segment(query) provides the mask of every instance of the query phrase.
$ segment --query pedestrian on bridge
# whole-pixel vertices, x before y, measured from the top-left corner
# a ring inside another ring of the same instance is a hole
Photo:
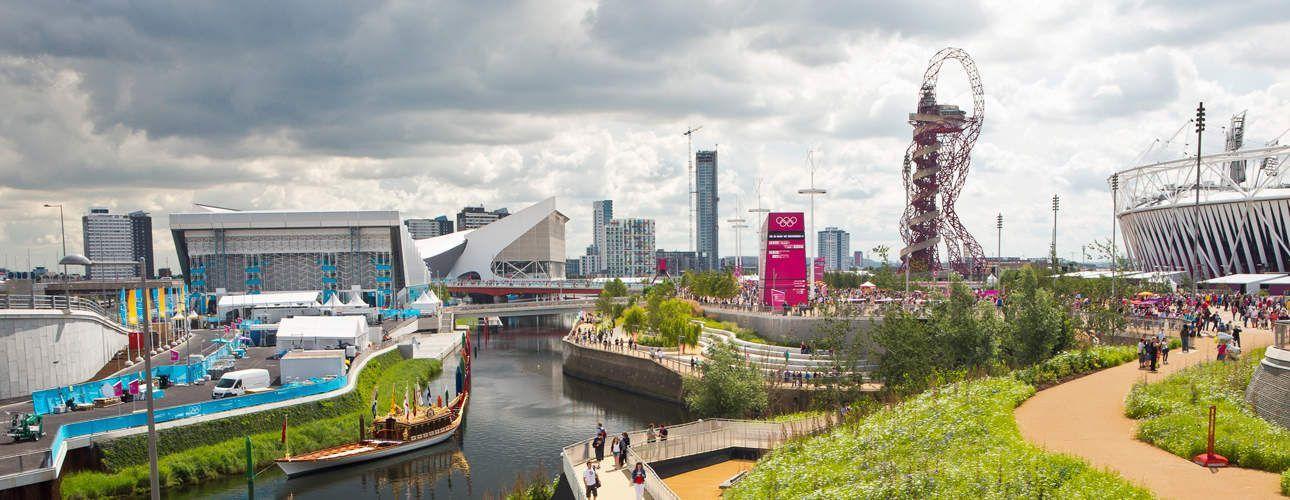
[[[597,498],[597,491],[600,484],[596,470],[598,466],[598,462],[593,462],[588,464],[584,473],[585,497],[590,498]]]
[[[632,482],[635,493],[636,500],[644,500],[644,493],[646,473],[642,462],[636,462],[635,467],[631,475]]]

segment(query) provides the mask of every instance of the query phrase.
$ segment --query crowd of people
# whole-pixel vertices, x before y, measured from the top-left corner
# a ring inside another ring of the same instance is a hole
[[[614,462],[613,466],[603,470],[609,472],[624,469],[628,463],[628,452],[631,446],[631,438],[628,432],[622,432],[610,438],[603,424],[598,421],[596,431],[591,441],[594,457],[587,462],[583,477],[583,482],[585,489],[585,498],[597,498],[599,489],[602,485],[600,475],[607,445]],[[644,483],[648,476],[642,461],[636,461],[630,473],[630,481],[637,500],[644,499]],[[650,423],[646,435],[646,443],[667,442],[669,433],[667,426]]]

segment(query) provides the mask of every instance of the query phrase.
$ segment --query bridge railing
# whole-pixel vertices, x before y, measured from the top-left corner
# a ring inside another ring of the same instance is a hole
[[[455,312],[489,311],[536,309],[555,307],[568,307],[594,305],[596,299],[571,299],[569,300],[545,301],[532,301],[505,303],[487,304],[466,304],[449,307],[447,310]]]
[[[669,434],[666,440],[660,437],[650,440],[649,430],[637,430],[627,432],[632,444],[628,449],[628,467],[638,461],[643,463],[646,469],[645,487],[651,498],[658,500],[679,499],[678,495],[667,486],[649,464],[653,462],[712,452],[730,448],[771,449],[793,438],[813,434],[829,428],[834,421],[829,414],[784,422],[718,419],[704,420],[668,427]],[[576,467],[594,458],[594,450],[591,445],[592,438],[566,447],[562,451],[563,468],[577,499],[584,500],[582,488],[577,487],[581,478],[573,474]]]
[[[0,296],[0,309],[39,309],[62,310],[75,310],[93,312],[102,316],[107,316],[106,310],[96,302],[78,297],[71,297],[63,295],[37,295],[5,294]]]

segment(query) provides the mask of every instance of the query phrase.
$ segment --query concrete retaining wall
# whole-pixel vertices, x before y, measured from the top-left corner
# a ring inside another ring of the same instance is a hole
[[[117,352],[125,348],[127,341],[126,330],[94,313],[83,311],[72,311],[69,315],[60,310],[24,310],[10,309],[0,311],[0,400],[29,395],[34,391],[80,383],[95,375]]]
[[[773,315],[764,313],[727,309],[704,308],[704,314],[720,321],[731,321],[742,327],[754,330],[761,337],[777,342],[795,344],[820,338],[825,336],[824,329],[829,321],[836,321],[829,318]],[[857,335],[867,336],[880,320],[876,318],[859,318],[851,320],[849,339]]]
[[[1284,427],[1290,428],[1290,351],[1269,346],[1264,358],[1256,369],[1250,384],[1247,388],[1246,399],[1254,408],[1257,414],[1269,421],[1274,422]]]
[[[580,346],[564,340],[562,344],[564,374],[577,378],[670,402],[683,404],[681,375],[666,368],[648,359],[607,352]]]

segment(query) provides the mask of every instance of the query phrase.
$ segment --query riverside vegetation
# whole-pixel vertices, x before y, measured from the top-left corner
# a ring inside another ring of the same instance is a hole
[[[769,453],[724,496],[734,499],[786,498],[823,499],[858,498],[909,499],[942,498],[1151,498],[1151,494],[1114,474],[1095,469],[1074,457],[1045,452],[1023,440],[1017,429],[1012,409],[1035,393],[1035,388],[1013,377],[992,377],[948,384],[923,393],[821,435],[793,441]]]
[[[1017,275],[1009,300],[1002,310],[977,300],[962,282],[954,282],[947,300],[932,304],[919,313],[890,309],[873,334],[874,342],[883,347],[876,376],[884,382],[888,400],[897,402],[819,436],[794,441],[768,454],[727,494],[727,498],[1150,498],[1152,494],[1115,474],[1094,469],[1078,458],[1045,452],[1023,440],[1018,431],[1012,410],[1042,387],[1136,359],[1135,347],[1091,346],[1076,333],[1080,326],[1056,295],[1039,285],[1035,271],[1027,269]],[[834,352],[868,352],[859,339],[847,341],[839,334],[830,334],[824,341]],[[863,412],[876,405],[861,405]]]
[[[358,438],[358,423],[360,414],[370,423],[370,403],[375,397],[380,405],[394,395],[400,397],[406,388],[418,383],[423,385],[441,372],[442,366],[438,360],[422,359],[402,359],[397,350],[372,358],[361,372],[354,391],[339,397],[197,424],[162,430],[158,432],[159,479],[163,489],[191,485],[211,479],[245,472],[245,436],[251,436],[253,461],[257,470],[271,465],[272,461],[283,456],[287,449],[280,443],[282,419],[286,417],[289,425],[288,444],[292,453],[301,453],[348,442]],[[145,436],[137,435],[114,440],[101,446],[105,471],[81,471],[68,474],[61,480],[61,491],[65,498],[91,498],[147,494],[149,480]]]
[[[1282,494],[1290,495],[1290,430],[1258,417],[1243,397],[1250,382],[1254,369],[1263,357],[1264,349],[1257,349],[1243,355],[1238,362],[1210,362],[1184,369],[1156,383],[1135,385],[1125,401],[1125,412],[1128,417],[1139,420],[1137,438],[1186,459],[1204,452],[1207,446],[1208,408],[1212,405],[1216,407],[1215,451],[1242,467],[1280,473]]]

